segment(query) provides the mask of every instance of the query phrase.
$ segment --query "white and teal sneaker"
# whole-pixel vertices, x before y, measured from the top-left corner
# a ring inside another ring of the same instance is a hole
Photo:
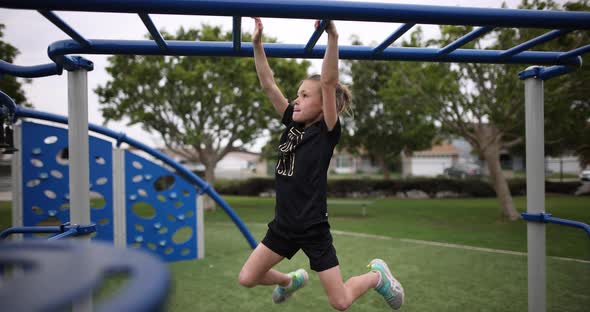
[[[397,310],[401,307],[404,301],[404,291],[402,286],[393,276],[387,265],[383,260],[379,259],[374,259],[369,263],[368,268],[372,271],[378,272],[381,277],[379,283],[375,288],[376,291],[383,296],[386,301],[390,306],[392,308]]]
[[[305,286],[309,280],[308,273],[303,269],[299,269],[288,274],[291,278],[291,285],[288,287],[281,287],[277,285],[272,294],[272,298],[273,302],[277,304],[285,302],[295,291]]]

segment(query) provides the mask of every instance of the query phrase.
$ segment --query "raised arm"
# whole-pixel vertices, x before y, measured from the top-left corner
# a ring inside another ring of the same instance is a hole
[[[338,58],[339,60],[338,43],[338,35],[334,22],[330,21],[326,30],[328,34],[328,42],[322,65],[321,76],[321,84],[323,103],[323,113],[326,124],[329,130],[332,130],[338,121],[338,114],[336,102],[336,88],[339,81]]]
[[[288,101],[284,96],[278,87],[274,79],[272,71],[268,63],[262,43],[262,37],[263,25],[259,17],[255,17],[255,30],[252,38],[254,55],[256,71],[263,90],[273,105],[277,113],[282,117],[289,104]]]

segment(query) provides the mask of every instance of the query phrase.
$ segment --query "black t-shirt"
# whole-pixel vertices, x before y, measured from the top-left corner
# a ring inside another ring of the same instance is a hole
[[[290,104],[283,114],[282,123],[287,127],[280,140],[277,165],[275,169],[276,191],[276,197],[275,218],[269,225],[273,230],[281,232],[287,231],[293,234],[303,234],[312,226],[323,223],[327,224],[328,218],[326,199],[327,189],[327,173],[333,151],[341,136],[341,128],[339,120],[330,132],[323,118],[319,121],[306,128],[292,119],[294,107]]]

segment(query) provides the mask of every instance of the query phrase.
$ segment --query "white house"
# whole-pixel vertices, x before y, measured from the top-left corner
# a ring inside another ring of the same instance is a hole
[[[448,168],[459,161],[459,150],[453,145],[447,142],[444,142],[429,149],[415,152],[409,157],[402,155],[402,177],[413,176],[418,176],[435,177],[444,173],[444,169]]]

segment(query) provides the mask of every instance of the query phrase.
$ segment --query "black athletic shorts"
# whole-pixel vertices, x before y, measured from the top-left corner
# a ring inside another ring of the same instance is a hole
[[[333,245],[333,240],[329,228],[328,223],[316,225],[307,230],[304,235],[291,235],[286,231],[281,231],[274,230],[270,226],[262,242],[267,247],[276,253],[286,258],[291,259],[301,248],[309,259],[311,269],[317,272],[320,272],[334,267],[339,264],[335,249]]]

